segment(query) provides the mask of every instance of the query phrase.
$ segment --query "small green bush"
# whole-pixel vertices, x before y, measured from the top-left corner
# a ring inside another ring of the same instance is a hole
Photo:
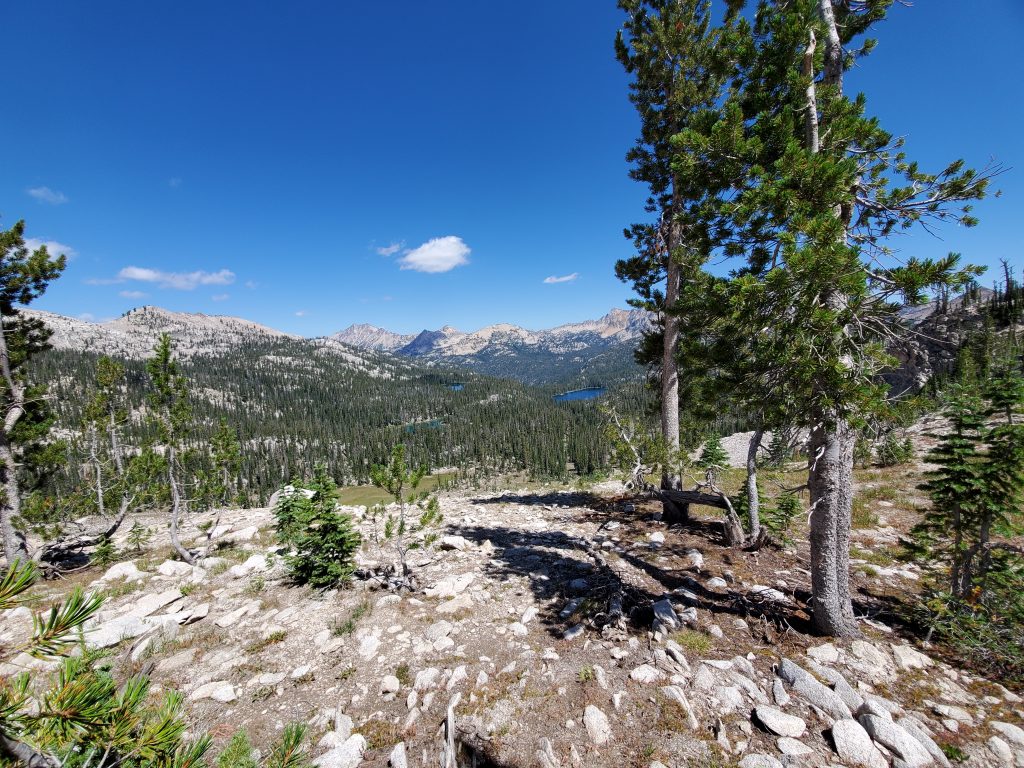
[[[883,467],[897,466],[906,464],[913,460],[914,454],[912,440],[908,437],[901,439],[894,433],[890,433],[875,446],[875,457],[878,464]]]
[[[228,743],[218,756],[216,760],[216,768],[257,768],[258,764],[254,757],[254,750],[247,733],[244,729],[238,729],[233,735]]]
[[[278,539],[293,549],[285,558],[292,577],[298,582],[319,589],[328,589],[346,583],[354,570],[354,556],[361,543],[361,537],[353,526],[350,516],[337,512],[336,486],[323,464],[316,467],[312,481],[306,485],[294,483],[295,492],[282,495],[274,510]]]

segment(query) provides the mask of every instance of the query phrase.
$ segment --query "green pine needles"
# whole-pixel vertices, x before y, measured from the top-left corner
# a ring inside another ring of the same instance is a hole
[[[316,589],[329,589],[343,585],[349,580],[355,568],[354,556],[361,544],[361,537],[354,527],[350,516],[337,511],[337,488],[325,465],[318,464],[311,481],[305,484],[297,482],[283,490],[274,509],[278,539],[293,550],[286,558],[291,575],[298,583],[307,584]]]
[[[48,678],[30,671],[0,680],[0,763],[55,768],[72,764],[97,768],[202,768],[210,740],[206,737],[186,743],[181,694],[170,690],[157,702],[151,701],[149,680],[139,675],[119,684],[100,655],[83,648],[79,634],[86,622],[95,616],[102,604],[102,596],[75,591],[62,603],[34,616],[33,636],[17,647],[3,649],[2,661],[8,662],[14,654],[25,653],[37,658],[61,660],[59,668]],[[0,578],[0,611],[25,604],[27,592],[36,579],[35,567],[17,562]],[[76,650],[82,651],[76,656],[69,655]]]
[[[1024,375],[1013,343],[1010,353],[993,365],[991,378],[981,395],[971,386],[959,384],[950,389],[944,411],[949,426],[927,459],[937,466],[923,486],[933,504],[906,543],[909,554],[922,561],[928,575],[928,591],[924,604],[930,628],[965,650],[979,666],[1007,670],[1017,679],[1024,679],[1024,553],[1019,537],[1024,531]]]
[[[438,535],[432,530],[440,525],[443,519],[437,498],[424,493],[418,493],[418,486],[427,473],[427,467],[423,465],[411,471],[406,462],[404,445],[396,445],[392,451],[390,461],[384,465],[375,465],[370,473],[373,484],[387,491],[394,499],[394,511],[377,504],[369,512],[373,528],[374,539],[381,553],[386,546],[393,551],[396,558],[397,584],[399,588],[413,588],[414,582],[408,558],[411,551],[432,546]]]

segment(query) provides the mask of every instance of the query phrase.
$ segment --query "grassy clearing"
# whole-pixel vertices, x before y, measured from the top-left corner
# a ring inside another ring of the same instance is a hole
[[[372,485],[341,486],[337,492],[337,497],[340,504],[351,506],[370,506],[380,503],[389,503],[393,498],[384,490]],[[442,480],[453,478],[454,473],[441,473],[434,475],[428,475],[422,481],[418,490],[428,492],[433,492]]]

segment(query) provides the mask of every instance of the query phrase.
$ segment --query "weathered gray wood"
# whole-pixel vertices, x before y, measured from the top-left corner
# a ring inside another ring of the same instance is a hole
[[[710,506],[722,509],[728,509],[727,503],[721,496],[698,491],[676,490],[660,490],[659,494],[680,505],[685,505],[694,504],[706,506]]]

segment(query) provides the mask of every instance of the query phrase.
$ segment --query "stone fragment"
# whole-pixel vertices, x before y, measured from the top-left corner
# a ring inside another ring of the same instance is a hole
[[[191,576],[193,571],[193,566],[181,561],[170,560],[166,560],[157,567],[157,572],[164,576],[175,577]]]
[[[951,764],[949,760],[938,745],[925,730],[923,726],[913,717],[905,716],[896,723],[903,728],[922,744],[937,764],[944,768],[951,768]]]
[[[238,699],[233,686],[229,681],[213,681],[197,687],[190,695],[190,699],[194,700],[211,699],[223,703],[227,703]]]
[[[783,712],[777,708],[765,705],[760,705],[754,709],[758,721],[770,731],[778,736],[784,736],[796,738],[804,734],[806,730],[806,724],[803,719]]]
[[[873,740],[885,747],[904,762],[910,768],[919,768],[930,765],[934,762],[923,745],[903,728],[892,721],[875,715],[861,715],[858,720]]]
[[[447,535],[440,538],[440,545],[441,549],[450,550],[464,551],[472,547],[471,542],[461,536],[455,535]]]
[[[358,733],[353,734],[340,745],[314,759],[312,763],[320,768],[357,768],[360,764],[367,745],[365,738]]]
[[[406,755],[406,751],[404,742],[400,742],[394,746],[389,756],[388,768],[408,768],[408,764]]]
[[[397,677],[393,675],[386,675],[381,680],[379,688],[380,693],[383,695],[395,694],[400,690],[401,684]]]
[[[652,607],[654,612],[654,627],[656,631],[660,628],[666,630],[673,630],[679,627],[679,620],[672,604],[669,600],[665,599],[655,602]]]
[[[784,768],[783,764],[773,756],[765,754],[751,754],[740,760],[738,764],[739,768]]]
[[[603,745],[612,739],[612,730],[608,719],[604,712],[594,705],[588,705],[585,710],[583,718],[584,725],[591,740],[595,745],[599,746]]]
[[[991,721],[989,724],[991,728],[999,733],[1003,738],[1020,747],[1024,747],[1024,729],[1016,725],[1000,721]]]
[[[125,561],[112,566],[100,577],[100,581],[109,581],[121,579],[130,582],[138,581],[144,579],[148,574],[139,570],[133,561]]]
[[[442,598],[452,598],[457,596],[464,592],[474,579],[474,574],[470,572],[445,578],[425,590],[425,594],[429,597]]]
[[[665,675],[657,669],[647,664],[642,664],[630,672],[630,679],[641,684],[647,685],[656,683],[664,679]]]
[[[775,741],[780,752],[784,755],[796,757],[800,757],[813,754],[814,750],[810,747],[797,739],[789,737],[780,737]]]
[[[778,668],[778,675],[794,690],[809,702],[835,719],[852,718],[852,713],[849,708],[835,692],[825,686],[798,665],[788,659],[783,658]]]
[[[833,725],[831,730],[833,743],[840,758],[845,762],[854,766],[863,766],[867,768],[887,768],[888,762],[876,747],[867,731],[855,720],[847,718],[837,720]]]
[[[987,740],[986,745],[991,753],[995,756],[998,765],[1007,768],[1014,766],[1014,754],[1007,742],[997,736],[992,736]]]
[[[421,670],[417,673],[414,682],[414,690],[421,692],[427,691],[435,685],[440,674],[440,669],[432,667]]]
[[[676,685],[670,685],[660,689],[667,699],[676,703],[684,712],[687,718],[687,725],[691,730],[695,730],[699,727],[699,723],[687,698],[682,688]]]
[[[898,667],[904,670],[923,669],[935,663],[926,655],[920,652],[908,645],[894,645],[892,647],[893,656]]]
[[[839,661],[839,650],[833,643],[825,643],[821,645],[812,647],[807,649],[806,654],[818,662],[824,664],[833,664]]]

